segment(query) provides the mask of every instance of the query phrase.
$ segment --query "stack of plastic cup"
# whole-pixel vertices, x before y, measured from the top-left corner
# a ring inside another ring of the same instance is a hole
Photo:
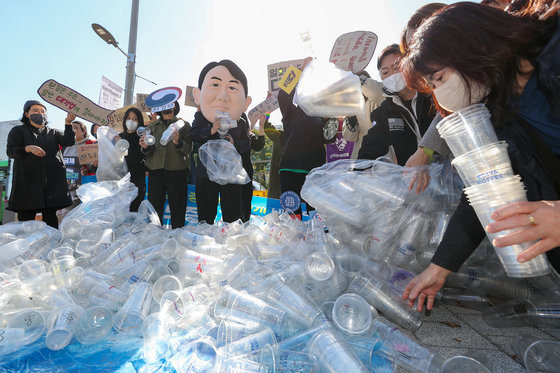
[[[358,358],[353,350],[345,341],[340,333],[334,330],[326,329],[318,333],[309,341],[308,346],[309,351],[317,357],[320,365],[321,371],[337,373],[350,372],[370,372]]]
[[[490,119],[491,115],[484,104],[477,104],[460,109],[442,120],[437,126],[438,131],[456,157],[453,162],[466,186],[465,192],[483,227],[494,221],[490,217],[495,210],[513,202],[526,201],[526,196],[521,179],[517,176],[512,176],[513,172],[507,151],[507,144],[498,140]],[[544,253],[524,264],[517,262],[517,255],[535,243],[531,242],[500,248],[494,248],[509,277],[532,277],[544,275],[550,273],[550,267]],[[509,234],[516,230],[510,230],[488,235],[491,241],[495,238]]]

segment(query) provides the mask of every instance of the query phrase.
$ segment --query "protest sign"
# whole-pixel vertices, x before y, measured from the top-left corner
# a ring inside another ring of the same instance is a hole
[[[123,124],[124,116],[127,110],[131,108],[135,108],[139,109],[142,113],[143,120],[145,125],[149,122],[149,117],[135,104],[115,110],[109,117],[109,126],[114,129],[119,133],[124,131]]]
[[[278,101],[278,91],[274,91],[272,95],[262,102],[253,108],[248,112],[248,117],[252,128],[254,125],[260,116],[261,117],[276,110],[279,106]]]
[[[113,111],[104,108],[94,103],[82,95],[66,86],[59,83],[51,79],[46,81],[39,87],[38,92],[39,96],[49,103],[65,111],[73,114],[85,120],[102,125],[107,125],[109,122],[109,116]]]
[[[76,145],[76,148],[78,155],[79,164],[91,164],[98,160],[98,143],[88,144]]]
[[[341,35],[335,42],[330,56],[329,61],[335,64],[338,68],[356,73],[364,70],[371,60],[376,47],[378,39],[376,33],[365,31],[356,31]]]
[[[174,108],[176,102],[180,97],[182,93],[181,89],[177,87],[166,87],[157,90],[148,95],[145,100],[146,105],[151,109],[151,113],[155,113],[161,111],[169,109]]]
[[[302,71],[297,68],[291,65],[286,71],[282,78],[278,83],[278,86],[287,93],[290,94],[295,87],[301,75]]]
[[[145,103],[145,101],[149,94],[145,94],[137,93],[136,98],[136,102],[135,104],[141,112],[148,112],[151,110],[150,109]]]
[[[194,99],[193,90],[195,87],[190,86],[186,86],[185,93],[185,105],[188,106],[193,107],[197,107],[197,106]]]
[[[269,65],[268,66],[269,92],[274,92],[280,89],[278,85],[280,80],[291,65],[300,68],[303,63],[303,58],[298,60],[284,61]]]
[[[124,89],[104,76],[102,76],[102,81],[100,91],[99,101],[99,105],[105,108],[113,110],[118,109],[121,105],[121,100]]]

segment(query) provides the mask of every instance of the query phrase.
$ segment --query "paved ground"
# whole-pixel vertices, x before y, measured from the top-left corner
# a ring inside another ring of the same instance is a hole
[[[537,329],[532,327],[506,328],[497,329],[490,326],[482,319],[482,315],[479,311],[465,308],[440,304],[424,322],[420,329],[416,332],[416,336],[427,346],[434,348],[446,358],[463,354],[468,351],[481,351],[490,356],[493,361],[493,371],[498,373],[505,372],[510,373],[527,372],[516,358],[511,345],[513,337],[524,334],[531,334],[544,340],[560,340],[560,328]]]

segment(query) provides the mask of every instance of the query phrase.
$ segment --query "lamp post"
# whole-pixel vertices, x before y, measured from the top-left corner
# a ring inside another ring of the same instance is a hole
[[[136,54],[137,34],[138,22],[139,0],[132,0],[132,5],[130,26],[129,37],[128,54],[123,51],[118,45],[118,43],[110,32],[102,26],[95,23],[91,25],[95,33],[108,44],[112,45],[127,57],[126,75],[125,86],[124,106],[132,105],[135,80],[135,64]]]

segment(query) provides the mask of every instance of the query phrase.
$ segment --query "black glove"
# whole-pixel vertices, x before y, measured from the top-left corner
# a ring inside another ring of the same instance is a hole
[[[347,127],[349,131],[354,132],[357,130],[359,125],[358,120],[356,116],[352,116],[352,117],[347,118],[346,123],[346,127]]]

